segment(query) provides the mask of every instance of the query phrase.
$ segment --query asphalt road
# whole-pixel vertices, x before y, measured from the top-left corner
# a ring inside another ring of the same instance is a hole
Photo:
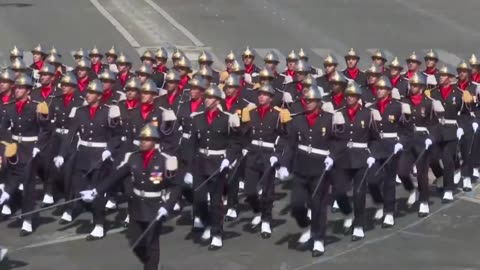
[[[0,64],[7,63],[8,51],[15,45],[27,50],[39,43],[60,48],[68,65],[73,63],[68,53],[78,48],[91,48],[94,44],[105,51],[113,45],[133,58],[147,48],[180,46],[194,61],[201,50],[210,50],[217,58],[217,68],[222,68],[221,60],[231,48],[238,52],[248,44],[261,55],[270,50],[275,50],[284,58],[291,49],[304,48],[310,53],[312,65],[321,66],[321,57],[330,52],[340,58],[348,48],[353,47],[361,54],[363,68],[368,64],[366,60],[373,48],[382,48],[402,59],[414,50],[421,54],[423,50],[430,48],[438,49],[444,62],[454,65],[475,51],[480,39],[480,32],[474,25],[480,2],[472,0],[451,1],[443,0],[322,0],[276,0],[240,0],[236,1],[204,0],[27,0],[21,1],[1,0],[0,6]],[[260,269],[359,269],[480,269],[480,262],[477,253],[480,196],[475,192],[459,195],[455,203],[447,206],[441,205],[438,197],[432,197],[431,216],[419,220],[415,214],[404,209],[405,195],[400,188],[396,227],[386,230],[369,223],[364,241],[353,243],[339,232],[340,216],[332,214],[326,253],[321,259],[312,259],[308,251],[296,251],[294,243],[300,232],[287,212],[288,193],[279,189],[280,198],[274,209],[275,227],[272,239],[264,240],[244,229],[252,214],[243,212],[239,221],[225,225],[226,235],[223,250],[213,253],[189,238],[189,207],[182,216],[168,222],[161,243],[163,269],[177,270],[190,269]],[[105,240],[87,244],[83,239],[89,231],[89,215],[84,215],[72,226],[62,227],[57,224],[58,217],[44,212],[34,235],[24,238],[18,238],[19,222],[0,222],[0,243],[11,247],[12,253],[0,269],[91,269],[108,270],[139,269],[140,265],[130,252],[118,220],[123,218],[122,214],[113,213],[109,217],[109,234]]]

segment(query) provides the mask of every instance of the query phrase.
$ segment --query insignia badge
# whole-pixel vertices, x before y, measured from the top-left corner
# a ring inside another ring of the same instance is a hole
[[[156,172],[151,172],[149,180],[155,184],[159,184],[163,180],[163,176],[162,172],[158,172],[158,171]]]
[[[154,166],[155,171],[156,170],[159,170],[159,166]]]
[[[395,120],[395,116],[393,115],[389,115],[388,120],[389,118],[389,122],[393,123]]]
[[[326,128],[324,127],[322,127],[322,136],[325,136],[326,134]]]
[[[452,104],[455,105],[456,103],[456,97],[453,97],[452,100]]]
[[[421,107],[421,111],[419,112],[421,112],[421,116],[424,117],[426,116],[426,111],[425,107]]]
[[[363,120],[359,123],[361,124],[361,128],[365,128],[365,122]]]

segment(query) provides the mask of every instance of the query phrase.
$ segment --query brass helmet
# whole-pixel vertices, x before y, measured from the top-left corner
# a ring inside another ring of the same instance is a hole
[[[308,61],[309,57],[308,56],[305,52],[303,48],[300,48],[298,55],[300,60],[307,61]]]
[[[111,71],[109,69],[105,69],[98,75],[98,79],[103,82],[115,82],[116,78],[115,74]]]
[[[68,72],[64,75],[62,76],[61,81],[60,80],[61,85],[71,85],[75,87],[79,84],[78,83],[76,77],[74,73],[70,71],[71,72]]]
[[[272,96],[275,95],[275,91],[271,85],[269,84],[264,84],[262,85],[256,90],[263,93],[266,93]]]
[[[180,76],[178,72],[174,70],[170,70],[166,73],[165,80],[167,82],[178,81],[176,82],[180,81]]]
[[[39,71],[39,74],[42,75],[55,75],[55,67],[53,65],[46,63],[45,63]]]
[[[15,47],[10,51],[10,57],[23,58],[24,55],[23,50],[19,49],[17,46],[13,46]]]
[[[379,49],[378,49],[372,54],[371,59],[373,60],[377,59],[381,59],[385,62],[387,62],[387,57],[384,51],[383,51]]]
[[[191,64],[189,59],[184,55],[180,57],[178,61],[177,67],[180,68],[185,68],[189,70],[191,70]]]
[[[467,70],[467,71],[471,70],[470,66],[463,60],[458,64],[457,68],[457,72],[461,70]]]
[[[210,85],[205,91],[205,96],[209,96],[217,98],[221,100],[224,100],[225,98],[225,93],[216,85]]]
[[[62,56],[56,48],[52,46],[52,47],[48,53],[48,55],[54,54],[55,55],[59,58],[63,57]]]
[[[130,59],[123,53],[120,53],[120,54],[117,59],[117,63],[120,64],[132,65],[132,63]]]
[[[168,53],[166,49],[162,47],[158,49],[155,54],[155,58],[160,59],[167,60],[168,58]]]
[[[473,66],[480,66],[480,63],[477,58],[475,54],[472,54],[471,58],[469,60],[470,65]]]
[[[240,64],[241,63],[237,60],[234,60],[232,68],[232,73],[241,74],[243,74],[245,72],[245,68],[243,64],[244,63]]]
[[[211,78],[213,77],[213,73],[212,69],[208,66],[203,66],[203,67],[199,69],[199,70],[196,74],[197,76],[197,74],[201,76]]]
[[[290,50],[292,51],[287,55],[286,59],[287,63],[289,61],[298,61],[299,58],[297,54],[294,50]]]
[[[232,50],[226,55],[225,60],[226,61],[234,61],[236,60],[236,56]]]
[[[435,59],[433,60],[437,61],[439,60],[439,56],[437,52],[432,49],[428,50],[424,58],[426,62],[427,60],[428,59]]]
[[[13,83],[15,82],[15,74],[12,70],[8,68],[4,68],[0,73],[0,81],[7,81]]]
[[[350,58],[356,58],[358,61],[360,58],[360,57],[353,48],[350,48],[345,56],[345,59]]]
[[[398,57],[394,57],[394,58],[390,64],[389,65],[390,68],[397,68],[401,70],[403,69],[403,67],[399,60],[398,61]]]
[[[109,57],[109,56],[111,57],[118,58],[118,54],[114,46],[112,46],[111,49],[108,50],[105,54],[105,56]]]
[[[103,85],[100,80],[96,79],[94,79],[87,85],[86,90],[88,92],[92,92],[101,95],[103,95],[104,90]]]
[[[387,89],[389,90],[393,89],[391,82],[389,78],[385,76],[381,76],[377,81],[376,84],[375,84],[377,88]]]
[[[158,131],[158,126],[157,128],[154,124],[148,123],[142,128],[139,135],[139,139],[142,140],[142,139],[145,140],[151,139],[156,140],[160,139],[160,135]]]
[[[415,72],[409,80],[409,83],[412,84],[426,85],[426,80],[427,82],[426,76],[421,72]]]
[[[60,65],[61,63],[60,59],[58,55],[59,54],[52,54],[52,53],[48,55],[46,59],[47,62],[53,65],[58,65],[56,64]]]
[[[73,57],[76,58],[84,58],[88,57],[88,55],[87,51],[82,48],[80,48],[80,49],[74,52]]]
[[[450,77],[454,77],[456,75],[451,67],[447,65],[443,65],[438,71],[438,74],[441,75],[445,75]]]
[[[153,52],[149,50],[147,50],[141,55],[140,60],[142,61],[146,60],[146,59],[151,61],[154,62],[156,61],[155,56]]]
[[[32,54],[39,53],[43,55],[44,57],[46,54],[46,53],[43,48],[39,43],[36,47],[31,50]]]
[[[198,62],[199,64],[204,63],[208,64],[206,65],[210,65],[214,62],[213,57],[210,53],[206,51],[202,51],[198,58]]]
[[[183,56],[185,56],[185,53],[181,50],[177,48],[175,48],[173,53],[171,57],[171,60],[174,61],[179,59]]]
[[[419,64],[421,64],[422,63],[419,57],[417,56],[415,51],[407,57],[406,61],[407,63],[410,62],[415,62]]]
[[[334,55],[328,54],[324,59],[324,63],[322,64],[327,65],[338,65],[338,61]]]
[[[266,67],[264,67],[260,70],[259,75],[259,77],[262,78],[267,78],[271,80],[274,78],[274,75],[272,70]]]
[[[159,94],[159,91],[156,85],[151,79],[147,79],[142,85],[140,89],[141,92],[147,93],[151,93],[157,95]]]
[[[33,86],[33,82],[31,77],[25,74],[21,74],[15,81],[15,85],[20,86],[25,86],[29,88],[31,88]]]
[[[278,55],[275,52],[271,51],[270,51],[265,55],[264,60],[265,63],[272,62],[276,64],[280,63]]]
[[[242,57],[246,57],[249,56],[254,58],[255,56],[254,52],[249,48],[249,47],[248,45],[244,51],[243,50]]]
[[[152,74],[152,68],[151,66],[146,64],[142,64],[138,70],[136,72],[137,75],[143,74],[149,76],[153,75]]]
[[[332,83],[336,83],[347,84],[348,81],[347,80],[345,76],[340,72],[336,70],[335,70],[331,76],[330,78],[330,82]]]
[[[353,81],[349,81],[345,90],[345,95],[354,95],[361,96],[363,91],[362,92],[362,88],[359,84],[352,80]]]
[[[90,51],[88,56],[91,58],[91,57],[98,56],[101,58],[103,58],[103,54],[100,51],[95,45],[91,51]]]
[[[26,68],[26,66],[23,60],[19,58],[15,58],[10,67],[12,70],[16,71],[25,70]]]
[[[191,88],[195,88],[193,87],[199,88],[203,90],[204,90],[208,87],[207,82],[204,78],[196,76],[195,77],[189,80],[189,85],[190,83]]]
[[[133,77],[129,79],[128,79],[126,83],[124,88],[128,91],[129,89],[140,90],[142,85],[139,78],[137,77]]]
[[[91,69],[91,61],[87,58],[84,57],[77,63],[76,68],[80,68]]]
[[[303,98],[307,100],[321,100],[323,95],[323,88],[316,86],[311,86],[309,87],[304,89],[303,92]]]
[[[303,79],[302,83],[304,87],[309,86],[307,87],[312,86],[316,86],[317,84],[316,79],[311,75],[313,74],[307,74],[305,78]]]
[[[310,72],[310,67],[308,63],[302,60],[299,60],[296,65],[295,70],[295,72],[299,72],[308,73]]]
[[[240,80],[238,75],[234,74],[230,74],[225,80],[224,82],[224,86],[227,87],[239,87],[240,85]]]
[[[377,75],[377,76],[382,74],[381,68],[379,66],[372,63],[366,71],[367,76],[369,75],[373,75],[373,76]]]

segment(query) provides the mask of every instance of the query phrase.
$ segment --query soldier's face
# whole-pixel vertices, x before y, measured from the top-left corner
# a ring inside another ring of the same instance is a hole
[[[73,93],[75,88],[70,85],[66,84],[62,84],[61,88],[62,90],[62,94],[69,94]]]
[[[465,81],[469,78],[469,74],[467,70],[461,69],[463,70],[459,70],[458,72],[458,76],[459,80],[464,81]]]
[[[114,84],[110,81],[102,81],[103,86],[104,90],[108,90],[112,89],[113,85]]]
[[[212,108],[218,107],[216,106],[220,103],[219,102],[215,97],[207,96],[205,99],[205,107],[209,109],[214,109]]]
[[[156,58],[156,65],[159,66],[165,65],[166,61],[166,59],[160,58]]]
[[[382,58],[374,57],[373,56],[372,60],[374,64],[380,66],[384,66],[385,62]]]
[[[107,63],[110,64],[115,64],[116,60],[116,57],[112,56],[107,56]]]
[[[445,85],[450,84],[450,79],[448,75],[441,75],[440,74],[439,79],[441,85]]]
[[[147,75],[143,73],[139,73],[138,76],[138,77],[142,84],[146,82],[145,81],[149,78],[148,77]]]
[[[333,92],[338,93],[343,92],[344,88],[342,84],[338,82],[334,82],[330,84]]]
[[[354,106],[358,103],[359,97],[355,95],[348,95],[346,99],[347,101],[347,105],[350,107]]]
[[[155,148],[155,142],[152,140],[148,140],[144,139],[140,141],[140,150],[143,151],[149,151]]]
[[[138,91],[135,89],[127,88],[126,95],[127,100],[133,100],[138,98]]]
[[[77,77],[82,79],[86,77],[87,75],[87,70],[82,68],[78,68],[80,69],[77,69]]]
[[[271,82],[269,78],[267,77],[261,77],[260,79],[260,83],[263,84],[269,84]]]
[[[412,61],[407,61],[407,66],[409,71],[415,71],[417,70],[419,66],[418,62]]]
[[[480,69],[480,66],[476,65],[473,65],[472,68],[472,73],[479,73]]]
[[[226,69],[228,70],[232,69],[234,61],[228,60],[225,61]]]
[[[330,64],[326,64],[324,65],[325,71],[328,75],[329,74],[333,73],[335,71],[336,65]]]
[[[265,63],[265,67],[266,67],[272,70],[272,71],[276,70],[277,65],[275,64],[277,63],[268,61],[266,62]]]
[[[52,75],[48,74],[41,74],[40,77],[40,83],[43,85],[48,85],[52,83],[54,77]]]
[[[178,86],[178,82],[174,81],[167,81],[167,82],[165,87],[168,92],[171,92],[176,90]]]
[[[348,68],[352,69],[356,67],[358,62],[358,59],[354,57],[347,57],[346,59],[346,63]]]
[[[173,59],[172,60],[173,66],[176,67],[178,66],[179,59],[177,58]]]
[[[389,93],[389,91],[385,88],[378,88],[376,94],[377,98],[381,100],[387,97]]]
[[[118,65],[117,63],[117,68],[119,72],[119,73],[123,73],[128,72],[128,65],[125,63],[119,63]]]
[[[237,90],[237,88],[233,86],[225,86],[224,89],[225,95],[228,97],[234,96],[236,94]]]
[[[410,84],[410,90],[408,90],[412,93],[411,94],[415,95],[419,94],[422,89],[421,85],[417,84]]]
[[[376,83],[379,77],[378,75],[369,75],[367,81],[367,83],[371,85]]]
[[[2,93],[6,91],[10,91],[12,84],[11,82],[7,81],[0,81],[0,92]]]
[[[190,91],[190,95],[191,99],[196,100],[202,97],[202,90],[201,92],[200,88],[196,87],[192,87]]]
[[[206,62],[199,62],[199,68],[210,67],[210,64]]]
[[[396,76],[400,75],[401,69],[397,68],[392,68],[391,67],[390,72],[391,77],[398,77]]]
[[[297,81],[303,81],[305,79],[306,75],[306,73],[302,72],[298,72],[296,73]]]
[[[34,53],[33,54],[33,61],[36,62],[41,61],[42,59],[42,54],[41,54],[37,52],[36,52]]]
[[[141,102],[144,103],[151,103],[153,101],[154,97],[155,96],[151,93],[147,92],[141,92]]]
[[[312,112],[316,110],[318,107],[319,109],[319,102],[317,100],[307,99],[308,100],[304,100],[306,101],[306,105],[305,110],[307,112]]]
[[[30,89],[25,86],[17,86],[15,90],[15,97],[17,100],[21,100],[26,98],[28,96]]]
[[[271,103],[272,99],[272,97],[268,94],[264,93],[260,93],[258,96],[259,105],[262,106],[269,105]]]
[[[95,55],[91,57],[91,60],[92,64],[96,64],[100,62],[101,61],[101,57],[97,55]]]
[[[187,68],[181,67],[182,68],[178,68],[179,73],[181,77],[185,76],[187,75],[189,70]]]
[[[90,92],[87,92],[86,96],[86,100],[89,105],[96,103],[100,100],[100,95],[98,93],[92,92],[88,91]]]
[[[432,58],[427,58],[425,59],[426,67],[429,68],[433,68],[435,67],[437,62],[436,59]]]
[[[251,56],[244,56],[243,59],[244,65],[251,65],[253,62],[254,58]]]
[[[295,70],[296,66],[296,61],[294,60],[288,60],[287,62],[287,66],[288,70]]]
[[[142,64],[150,66],[154,65],[153,64],[153,63],[152,59],[147,59],[147,58],[143,60],[142,63]]]

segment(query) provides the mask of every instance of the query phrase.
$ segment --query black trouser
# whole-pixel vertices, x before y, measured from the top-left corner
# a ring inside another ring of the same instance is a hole
[[[429,198],[429,182],[428,175],[430,150],[426,151],[419,151],[419,149],[414,147],[410,147],[402,152],[399,160],[398,171],[399,178],[400,178],[404,187],[407,191],[411,192],[415,189],[410,173],[415,165],[416,166],[417,172],[417,178],[419,194],[419,202],[428,202]],[[419,157],[420,153],[423,156]]]
[[[328,174],[325,174],[314,198],[312,198],[315,189],[320,179],[320,175],[314,176],[302,176],[296,173],[295,172],[291,194],[291,206],[292,208],[291,213],[300,227],[305,228],[311,225],[312,240],[323,240],[325,237],[327,226],[327,208],[329,200],[329,189],[331,184]],[[310,221],[307,215],[308,211],[308,207],[311,207],[312,216]]]
[[[229,178],[229,181],[227,189],[228,207],[228,208],[232,208],[237,210],[238,205],[238,201],[239,185],[240,179],[244,177],[245,169],[245,158],[242,159],[238,165],[235,175]]]
[[[461,169],[461,175],[464,177],[470,177],[470,179],[473,175],[473,151],[474,151],[473,147],[474,141],[473,130],[469,127],[465,127],[464,130],[464,134],[461,139],[460,142],[460,151],[463,163],[462,162]]]
[[[455,186],[454,181],[455,159],[457,155],[457,149],[458,141],[444,141],[439,143],[441,150],[442,156],[441,154],[442,162],[444,167],[443,184],[445,191],[453,191]]]
[[[331,177],[334,187],[334,197],[339,205],[340,208],[344,214],[348,214],[352,212],[351,204],[347,195],[347,191],[351,185],[350,182],[353,180],[354,225],[356,227],[363,227],[365,223],[365,212],[367,179],[372,169],[367,170],[366,167],[351,169],[341,168],[334,166],[331,173]]]
[[[157,270],[160,260],[160,241],[161,223],[157,221],[155,224],[142,239],[138,245],[133,249],[133,251],[137,258],[141,261],[144,266],[144,270]],[[130,245],[133,245],[144,231],[148,228],[149,222],[134,220],[136,221],[130,221],[128,229],[128,236]]]
[[[430,157],[429,165],[436,179],[437,179],[443,176],[444,170],[440,164],[440,160],[442,159],[442,150],[441,146],[437,143],[433,143],[429,150],[431,159]]]
[[[392,157],[388,163],[384,166],[382,170],[378,171],[380,167],[384,164],[387,158],[377,159],[373,166],[371,167],[370,171],[371,173],[369,178],[368,176],[368,184],[369,190],[374,202],[380,204],[384,204],[384,211],[388,213],[394,213],[395,209],[396,195],[396,177],[399,157],[400,153],[398,153]],[[382,183],[383,185],[383,196],[382,193]]]
[[[262,221],[271,222],[272,216],[272,211],[274,199],[274,190],[275,170],[270,166],[269,157],[268,155],[261,155],[248,153],[246,157],[245,172],[245,191],[246,199],[255,214],[261,213]],[[262,191],[261,197],[259,199],[257,185]]]
[[[204,184],[199,190],[194,192],[194,202],[193,209],[194,215],[199,217],[204,225],[211,226],[211,234],[214,236],[221,236],[223,231],[223,221],[224,217],[223,200],[223,191],[225,187],[225,173],[220,173],[210,179],[208,183]],[[193,188],[197,187],[205,181],[210,175],[196,175],[194,178]],[[207,193],[210,193],[210,208],[207,199]]]
[[[33,210],[35,206],[35,192],[36,176],[39,176],[44,182],[44,187],[45,193],[52,195],[53,187],[51,181],[50,172],[51,168],[50,164],[51,160],[46,159],[46,157],[38,156],[34,158],[29,162],[23,165],[24,166],[20,165],[21,168],[15,168],[18,169],[24,169],[24,176],[25,178],[23,182],[24,184],[23,196],[22,205],[22,212],[24,213],[29,212]],[[29,219],[29,216],[24,216],[23,219]]]

